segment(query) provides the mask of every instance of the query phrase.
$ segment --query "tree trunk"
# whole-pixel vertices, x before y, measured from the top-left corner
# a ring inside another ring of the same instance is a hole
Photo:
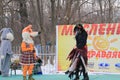
[[[69,24],[69,20],[70,21],[69,19],[71,14],[71,9],[73,1],[74,0],[67,0],[66,3],[66,13],[64,19],[65,17],[65,24]]]
[[[21,23],[22,29],[27,26],[30,22],[28,19],[28,15],[27,11],[26,0],[19,0],[20,8],[19,13],[20,11]]]
[[[55,0],[51,0],[51,17],[53,30],[55,30]]]
[[[0,0],[0,28],[3,28],[4,24],[3,26],[3,20],[4,22],[3,17],[3,5],[2,0]]]
[[[111,23],[112,21],[112,14],[113,16],[112,9],[112,5],[111,0],[108,0],[109,6],[109,11],[108,16],[109,14],[108,18],[108,22]]]
[[[103,23],[104,22],[103,17],[103,10],[102,5],[103,7],[102,2],[101,0],[97,0],[99,1],[100,13],[100,22]]]
[[[3,7],[2,0],[0,0],[0,16],[3,15]]]
[[[56,14],[57,24],[60,24],[60,0],[58,0],[57,5],[56,9],[57,7],[56,11]]]
[[[37,0],[37,7],[39,19],[39,22],[41,30],[44,31],[43,24],[43,4],[42,6],[43,2],[42,4],[43,1],[41,0]]]
[[[39,24],[39,25],[41,29],[41,33],[42,31],[40,38],[40,44],[45,45],[45,31],[43,25],[44,21],[43,17],[44,19],[43,14],[43,0],[37,0],[37,6],[38,14],[38,18],[39,22],[38,20]],[[42,38],[41,39],[41,37],[42,37]]]
[[[54,41],[51,43],[55,44],[55,35],[56,37],[55,32],[55,27],[56,23],[55,19],[56,21],[55,17],[56,13],[55,15],[55,0],[51,0],[51,18],[52,26],[51,25],[52,30],[51,28],[52,36],[54,36],[54,38],[51,38],[51,41]]]

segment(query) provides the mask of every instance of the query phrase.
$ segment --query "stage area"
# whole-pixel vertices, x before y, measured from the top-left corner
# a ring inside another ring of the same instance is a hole
[[[60,74],[53,75],[49,75],[45,74],[47,75],[36,75],[32,76],[36,79],[34,80],[71,80],[66,76],[68,75]],[[120,75],[118,74],[97,74],[95,75],[89,75],[90,79],[91,80],[120,80]],[[23,80],[22,77],[22,75],[13,75],[10,77],[1,77],[0,75],[0,80]],[[80,80],[83,78],[81,76],[81,79]]]

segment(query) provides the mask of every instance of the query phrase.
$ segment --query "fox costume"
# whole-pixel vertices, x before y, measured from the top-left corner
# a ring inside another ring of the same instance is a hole
[[[41,33],[39,32],[33,32],[32,29],[32,25],[28,25],[28,26],[24,28],[22,32],[22,36],[23,40],[21,44],[21,54],[22,52],[20,59],[21,57],[20,61],[22,66],[23,72],[23,80],[28,80],[26,79],[27,71],[29,76],[28,79],[29,80],[34,80],[34,78],[32,76],[32,72],[34,67],[34,63],[36,62],[37,57],[35,52],[34,43],[33,39],[31,39],[39,34]]]

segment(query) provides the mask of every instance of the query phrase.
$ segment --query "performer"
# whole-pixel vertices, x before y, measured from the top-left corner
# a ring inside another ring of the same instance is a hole
[[[64,72],[67,74],[69,74],[70,80],[72,78],[75,73],[75,79],[73,80],[79,80],[79,73],[80,75],[82,71],[83,72],[83,74],[84,78],[81,80],[89,80],[88,73],[86,68],[88,59],[87,56],[87,47],[86,42],[87,44],[87,38],[88,34],[87,33],[81,24],[77,24],[74,29],[75,37],[76,41],[76,45],[75,46],[68,56],[67,59],[68,59],[72,62],[71,63],[69,67],[68,71]],[[82,67],[82,70],[81,69]]]
[[[8,77],[9,75],[10,63],[13,52],[12,51],[12,42],[14,39],[14,37],[13,32],[11,28],[3,28],[0,32],[1,34],[2,32],[1,37],[1,46],[0,51],[1,57],[0,55],[1,59],[1,65],[0,63],[1,67],[1,72],[3,77]]]
[[[24,28],[22,32],[22,36],[23,40],[21,44],[21,52],[22,52],[20,61],[21,61],[22,66],[23,70],[23,80],[27,80],[26,76],[28,71],[29,78],[28,76],[28,80],[34,80],[33,76],[32,78],[32,73],[34,66],[35,61],[36,63],[37,58],[34,46],[34,43],[33,38],[39,34],[41,33],[39,32],[33,32],[32,27],[32,26],[30,23],[28,26]]]

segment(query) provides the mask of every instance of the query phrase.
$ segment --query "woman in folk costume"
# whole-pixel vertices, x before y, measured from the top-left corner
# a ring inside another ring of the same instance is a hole
[[[68,71],[64,72],[67,74],[69,74],[69,77],[72,78],[75,73],[75,79],[73,80],[79,80],[79,72],[81,74],[82,71],[83,73],[83,77],[85,77],[81,80],[89,80],[88,73],[86,67],[88,59],[87,56],[87,44],[86,46],[87,40],[87,36],[88,36],[87,32],[86,32],[81,24],[79,24],[75,26],[74,31],[75,34],[76,44],[75,46],[68,56],[67,59],[71,60],[71,63],[69,67]],[[79,69],[82,68],[82,70]]]
[[[13,32],[11,28],[3,28],[3,30],[2,28],[0,32],[1,34],[1,44],[0,51],[1,57],[0,55],[1,59],[1,65],[0,63],[1,67],[1,72],[3,77],[5,77],[9,76],[10,63],[13,52],[12,51],[12,42],[14,39],[14,37]]]
[[[22,51],[21,58],[21,62],[23,70],[23,80],[27,80],[26,77],[28,71],[29,78],[28,76],[28,80],[34,80],[34,78],[32,76],[32,72],[34,67],[34,63],[36,62],[37,57],[35,51],[33,37],[37,36],[37,35],[41,33],[39,32],[33,32],[32,30],[32,26],[30,23],[28,26],[24,28],[22,32],[22,36],[23,40],[21,44],[21,53]]]

